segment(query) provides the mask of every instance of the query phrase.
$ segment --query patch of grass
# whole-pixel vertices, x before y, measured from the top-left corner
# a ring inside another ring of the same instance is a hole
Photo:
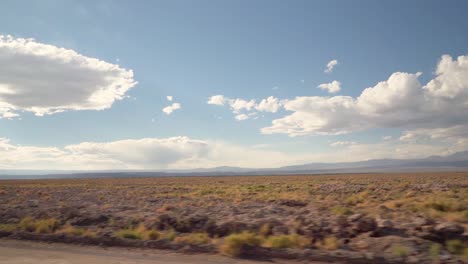
[[[116,237],[122,238],[125,239],[141,240],[143,238],[140,233],[135,230],[129,229],[124,229],[115,233]]]
[[[334,250],[338,249],[340,245],[340,241],[334,236],[327,236],[329,237],[325,237],[323,240],[316,243],[316,246],[321,249],[330,250]]]
[[[36,227],[35,221],[32,217],[28,216],[23,218],[22,218],[19,224],[19,228],[24,231],[32,232],[35,231]]]
[[[145,234],[145,239],[150,240],[155,240],[159,239],[161,235],[160,234],[158,231],[154,230],[148,230]]]
[[[468,247],[465,247],[462,254],[462,258],[464,261],[468,261]]]
[[[270,224],[266,223],[267,224],[264,224],[260,227],[259,232],[260,235],[266,237],[270,235],[271,233],[271,228]]]
[[[432,257],[437,257],[439,256],[442,249],[442,246],[441,245],[437,243],[434,243],[430,246],[429,251],[429,255]]]
[[[346,207],[339,206],[335,206],[331,208],[331,212],[336,215],[350,215],[354,212],[352,210]]]
[[[116,237],[127,239],[142,240],[156,240],[160,238],[160,234],[158,231],[151,229],[147,229],[142,223],[135,228],[129,228],[121,230],[115,233]]]
[[[212,241],[211,240],[207,233],[193,233],[182,236],[177,237],[173,240],[178,243],[183,243],[193,245],[197,245],[208,244]]]
[[[358,193],[349,197],[345,199],[345,203],[348,205],[352,205],[351,206],[362,203],[369,197],[370,193],[369,191],[365,191]]]
[[[461,211],[464,209],[464,205],[458,201],[451,199],[445,198],[437,198],[439,199],[434,199],[430,201],[425,204],[426,207],[431,208],[437,211],[444,212],[452,212]]]
[[[170,230],[170,231],[163,233],[162,233],[160,237],[167,240],[172,241],[176,238],[177,234],[174,230]]]
[[[405,257],[409,255],[409,253],[410,253],[408,248],[402,245],[394,245],[392,248],[392,252],[395,256],[400,257]]]
[[[78,228],[70,225],[66,225],[58,231],[59,233],[68,234],[76,236],[81,236],[85,234],[86,230],[82,228]]]
[[[219,249],[220,252],[226,255],[234,257],[240,256],[242,253],[242,247],[246,245],[254,246],[258,246],[262,244],[263,240],[260,236],[249,232],[242,232],[244,233],[232,234],[224,238],[223,243]]]
[[[23,218],[18,225],[21,230],[29,232],[46,233],[51,233],[55,232],[60,225],[59,224],[58,220],[57,220],[53,218],[36,220],[31,217],[28,216]]]
[[[304,248],[310,245],[310,240],[302,236],[296,234],[293,234],[289,235],[285,235],[269,236],[266,240],[263,245],[267,247],[276,248]]]
[[[0,224],[0,231],[4,231],[11,232],[15,231],[17,229],[17,225],[15,224]]]
[[[50,219],[44,219],[38,220],[35,222],[36,228],[35,227],[35,232],[40,233],[52,233],[59,227],[59,223],[56,219],[52,218],[48,218]]]
[[[455,239],[451,240],[449,240],[445,242],[446,247],[449,252],[453,254],[460,254],[464,251],[465,247],[464,243],[461,240]]]

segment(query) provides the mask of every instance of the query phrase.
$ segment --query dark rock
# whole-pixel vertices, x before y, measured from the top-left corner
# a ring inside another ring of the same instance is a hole
[[[341,215],[342,216],[338,216],[336,220],[336,224],[340,227],[347,227],[349,225],[348,222],[347,218],[345,216]]]
[[[80,215],[80,211],[77,209],[73,207],[64,207],[59,209],[60,213],[65,221],[68,220],[72,219],[79,216]]]
[[[449,222],[444,222],[435,226],[433,230],[437,235],[444,239],[449,239],[456,238],[460,236],[464,233],[464,227],[455,223]]]
[[[222,237],[228,235],[232,233],[240,233],[240,232],[248,230],[248,225],[244,223],[235,221],[229,221],[218,225],[215,232],[218,236]]]
[[[280,205],[292,207],[303,207],[307,205],[307,202],[300,201],[296,200],[281,200],[277,203]]]
[[[377,225],[376,221],[373,218],[369,217],[364,217],[358,220],[356,228],[358,232],[366,232],[373,231],[376,229]]]
[[[378,227],[381,228],[393,228],[394,226],[393,222],[387,219],[382,219],[378,218],[376,222]]]
[[[359,219],[363,217],[363,214],[357,213],[358,214],[354,214],[350,216],[349,216],[347,220],[350,222],[355,222],[359,220]]]
[[[70,221],[71,226],[72,225],[79,226],[88,226],[95,225],[107,222],[109,219],[109,217],[105,215],[99,214],[95,215],[85,216],[76,217]]]

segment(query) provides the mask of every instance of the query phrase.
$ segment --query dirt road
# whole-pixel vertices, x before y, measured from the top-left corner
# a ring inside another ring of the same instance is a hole
[[[166,251],[116,248],[103,248],[91,246],[83,246],[60,244],[52,244],[24,241],[8,240],[0,239],[0,264],[199,264],[203,263],[212,264],[216,263],[223,264],[253,264],[266,263],[254,261],[233,259],[221,256],[200,254],[192,255],[188,255],[176,253],[171,253]],[[292,262],[272,261],[271,263],[294,263]]]

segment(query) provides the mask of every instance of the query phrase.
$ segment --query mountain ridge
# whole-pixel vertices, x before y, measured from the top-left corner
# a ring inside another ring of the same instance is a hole
[[[461,170],[468,171],[468,151],[464,151],[445,156],[430,156],[426,158],[414,159],[375,159],[351,162],[319,163],[310,163],[272,168],[247,168],[228,166],[222,166],[211,168],[181,169],[163,170],[96,170],[92,171],[66,170],[0,170],[0,179],[15,179],[26,178],[30,179],[39,178],[78,178],[89,177],[93,178],[110,177],[132,177],[195,176],[218,176],[241,175],[258,175],[303,174],[349,173],[391,172],[437,171],[454,171]]]

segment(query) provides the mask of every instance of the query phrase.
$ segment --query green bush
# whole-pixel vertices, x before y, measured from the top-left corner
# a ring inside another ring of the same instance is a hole
[[[188,234],[183,236],[177,237],[175,238],[175,242],[182,243],[190,244],[193,245],[197,245],[208,244],[211,240],[208,235],[207,233],[191,233],[193,234]]]
[[[442,247],[441,245],[437,243],[433,243],[429,249],[429,252],[430,256],[435,257],[439,256],[441,251]]]
[[[461,240],[455,239],[453,240],[447,240],[445,244],[448,251],[453,254],[461,254],[465,248],[463,243]]]
[[[128,229],[124,229],[117,232],[116,231],[116,236],[120,238],[127,239],[141,240],[142,239],[142,235],[138,232],[136,230]]]
[[[29,216],[22,218],[19,224],[20,229],[24,231],[32,232],[35,231],[36,227],[35,222],[33,218]]]
[[[408,248],[402,245],[396,245],[392,247],[392,251],[395,256],[401,257],[405,257],[409,255],[409,251]]]
[[[224,238],[223,244],[219,247],[220,252],[226,255],[234,257],[240,256],[242,253],[242,247],[246,245],[254,246],[258,246],[262,244],[262,238],[255,234],[248,232],[242,232],[244,233],[232,234]]]
[[[11,232],[15,231],[17,229],[17,225],[13,224],[0,224],[0,231],[4,231]]]
[[[53,233],[59,226],[59,224],[57,220],[53,218],[49,218],[51,219],[45,219],[39,220],[35,222],[35,227],[36,225],[35,231],[38,233]]]
[[[283,235],[271,236],[267,238],[264,244],[265,246],[273,248],[303,248],[309,245],[310,245],[310,241],[306,238],[302,236],[295,234],[291,234],[293,235]]]

